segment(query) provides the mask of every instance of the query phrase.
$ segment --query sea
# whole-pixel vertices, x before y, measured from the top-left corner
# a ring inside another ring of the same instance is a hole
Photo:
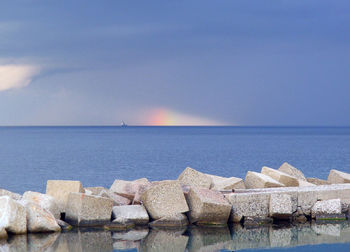
[[[247,171],[260,171],[263,166],[278,168],[283,162],[287,162],[301,170],[306,176],[326,179],[330,170],[335,169],[350,173],[350,127],[172,127],[147,127],[139,126],[115,127],[111,126],[57,127],[0,127],[0,187],[21,194],[26,191],[45,192],[46,181],[50,179],[59,179],[80,180],[84,187],[97,186],[110,187],[115,179],[132,180],[144,177],[154,181],[177,178],[186,167],[191,167],[202,172],[221,176],[245,178]],[[174,233],[157,233],[153,230],[149,230],[146,236],[136,241],[129,239],[130,235],[117,240],[118,235],[111,233],[112,248],[97,251],[118,251],[123,248],[127,251],[184,251],[178,243],[186,243],[184,249],[188,251],[200,251],[201,246],[191,250],[191,242],[201,240],[204,248],[214,248],[218,251],[230,251],[220,237],[207,237],[212,231],[203,232],[195,229]],[[320,243],[287,243],[283,248],[288,251],[327,251],[331,250],[344,251],[350,250],[350,229],[347,224],[336,224],[311,225],[302,231],[304,235],[314,233],[325,238]],[[234,247],[235,250],[264,249],[272,249],[273,234],[282,235],[288,241],[300,236],[298,227],[273,227],[272,229],[256,231],[255,236],[262,235],[267,242],[261,246],[249,245],[254,236],[247,237],[247,247]],[[94,231],[86,232],[79,230],[69,237],[77,236],[75,245],[79,247],[79,241],[85,241],[84,234],[94,238]],[[237,228],[229,227],[223,236],[234,243]],[[157,247],[155,242],[164,240],[168,242]],[[147,239],[151,239],[152,246],[141,249],[143,245],[150,243]],[[218,248],[211,244],[206,244],[210,241],[223,246]],[[181,250],[175,250],[171,247],[167,248],[166,244],[173,245]],[[56,238],[54,244],[60,243],[61,238]],[[27,246],[31,244],[28,235]],[[124,241],[124,246],[120,245],[119,241]],[[282,232],[272,232],[278,229]]]

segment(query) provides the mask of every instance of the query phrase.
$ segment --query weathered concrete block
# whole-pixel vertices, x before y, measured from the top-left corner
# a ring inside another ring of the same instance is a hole
[[[51,196],[46,194],[42,194],[38,192],[37,192],[28,191],[23,194],[22,201],[31,202],[50,212],[56,219],[60,219],[60,211],[56,203],[55,199]]]
[[[316,185],[307,181],[302,180],[298,180],[299,184],[299,187],[311,187],[316,186]]]
[[[27,227],[28,231],[32,233],[47,232],[57,232],[61,230],[61,229],[52,213],[38,205],[32,202],[27,202],[25,205],[26,210],[27,214]]]
[[[207,189],[195,187],[191,187],[190,192],[186,195],[186,199],[190,209],[188,215],[190,223],[205,224],[223,224],[227,223],[231,210],[231,206],[224,196],[220,192],[214,191]]]
[[[96,226],[103,225],[110,222],[112,214],[113,201],[107,198],[96,196],[90,195],[86,195],[82,193],[70,193],[68,199],[69,203],[66,210],[66,221],[70,224],[77,226]]]
[[[245,185],[243,179],[234,177],[227,178],[213,175],[207,174],[212,180],[212,183],[210,189],[215,190],[224,190],[241,189],[245,189]]]
[[[104,189],[100,191],[100,192],[97,196],[108,198],[112,200],[113,202],[113,206],[118,206],[129,205],[131,202],[131,200],[129,199],[112,192]]]
[[[266,193],[232,193],[230,194],[226,194],[225,196],[228,200],[231,205],[232,205],[231,220],[232,221],[237,223],[241,221],[243,217],[257,216],[264,217],[269,217],[269,210],[270,194]]]
[[[16,201],[14,200],[9,196],[1,196],[0,199],[0,229],[5,228],[7,232],[8,232],[16,234],[23,234],[27,232],[27,215],[25,207]]]
[[[6,228],[1,227],[3,228],[0,228],[0,240],[4,240],[8,238],[8,235],[5,229]]]
[[[270,210],[270,216],[279,219],[288,219],[292,216],[293,212],[293,208],[296,208],[296,206],[293,206],[293,202],[291,196],[287,194],[280,194],[274,193],[276,194],[271,194],[270,199],[269,212]]]
[[[153,219],[159,219],[163,217],[170,216],[179,213],[184,213],[190,210],[189,209],[186,200],[181,187],[179,181],[168,180],[155,183],[148,189],[142,194],[141,199],[148,212]]]
[[[20,194],[14,193],[10,191],[4,189],[0,189],[0,196],[8,196],[15,200],[19,200],[23,197]]]
[[[135,224],[136,225],[144,225],[148,224],[149,220],[149,217],[147,212],[144,206],[140,205],[127,205],[125,206],[114,206],[113,209],[112,214],[113,222],[123,223],[127,223],[131,222]]]
[[[248,171],[245,178],[245,184],[246,188],[250,189],[253,188],[265,188],[280,187],[284,187],[285,185],[266,175],[260,173],[249,171]]]
[[[209,175],[208,177],[207,175],[189,167],[188,167],[179,175],[178,180],[179,180],[181,184],[188,185],[196,187],[204,188],[209,189],[212,183],[212,179]]]
[[[332,184],[337,184],[350,183],[350,174],[336,170],[332,169],[329,174],[328,178],[328,182]]]
[[[315,185],[330,185],[331,183],[325,180],[320,179],[316,178],[307,178],[307,182],[311,183]]]
[[[331,199],[333,200],[318,201],[315,203],[311,210],[312,218],[317,218],[317,216],[326,216],[328,215],[333,217],[331,218],[335,218],[333,216],[339,215],[339,217],[342,213],[342,209],[341,200],[339,199]]]
[[[288,187],[295,187],[299,186],[299,183],[297,178],[289,175],[288,174],[271,168],[265,166],[263,167],[262,168],[261,173],[266,175],[274,179]]]
[[[87,190],[92,192],[92,195],[98,196],[102,190],[108,190],[107,188],[103,187],[88,187],[84,188],[85,192]]]
[[[150,186],[152,184],[146,178],[142,178],[137,180],[131,181],[119,180],[115,180],[111,187],[110,186],[110,191],[128,199],[132,201],[134,200],[135,196],[138,192],[140,190],[144,190],[144,187]]]
[[[46,193],[54,198],[58,207],[59,211],[62,213],[66,212],[66,208],[69,194],[73,192],[81,193],[85,192],[82,185],[80,181],[60,180],[48,180],[47,182]]]
[[[181,213],[179,213],[174,215],[161,218],[150,223],[149,222],[149,226],[154,227],[183,227],[188,225],[189,223],[188,219],[186,215]]]
[[[286,173],[292,176],[297,178],[298,179],[306,181],[306,178],[302,172],[293,166],[286,162],[282,164],[278,170],[282,172]]]

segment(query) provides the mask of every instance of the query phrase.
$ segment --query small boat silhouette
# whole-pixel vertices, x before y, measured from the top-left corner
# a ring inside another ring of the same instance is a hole
[[[121,127],[127,127],[128,125],[123,121],[122,120]]]

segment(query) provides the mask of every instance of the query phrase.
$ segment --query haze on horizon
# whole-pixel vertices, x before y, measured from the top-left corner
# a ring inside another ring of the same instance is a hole
[[[144,2],[103,0],[99,1],[39,1],[4,0],[0,9],[0,125],[119,125],[122,120],[132,125],[283,125],[350,126],[350,81],[350,2],[345,0],[332,1],[328,0],[279,0],[261,1],[257,0],[183,1],[165,1],[155,0]]]

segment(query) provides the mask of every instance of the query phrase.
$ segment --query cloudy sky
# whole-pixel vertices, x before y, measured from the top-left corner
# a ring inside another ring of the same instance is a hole
[[[77,0],[25,0],[3,0],[0,9],[0,125],[119,125],[122,120],[129,124],[166,125],[330,125],[342,126],[350,125],[350,4],[348,0],[266,0],[228,0],[130,1],[108,0],[95,1]]]

